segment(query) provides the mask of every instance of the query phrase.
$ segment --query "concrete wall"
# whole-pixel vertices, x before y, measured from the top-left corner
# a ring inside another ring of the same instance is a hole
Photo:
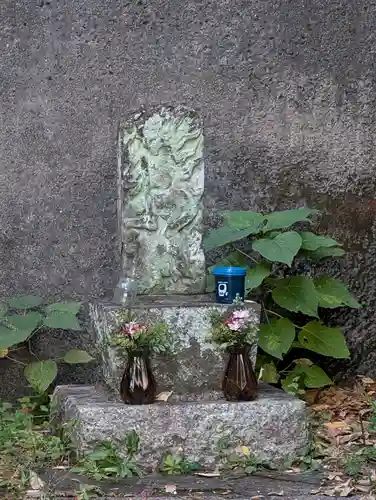
[[[182,103],[195,106],[205,120],[207,184],[206,189],[207,221],[221,208],[268,209],[292,207],[306,203],[324,211],[322,226],[348,247],[350,255],[332,271],[343,275],[370,306],[358,314],[351,313],[344,317],[357,365],[370,368],[370,374],[376,374],[373,347],[376,342],[375,302],[376,252],[375,228],[375,156],[376,108],[375,69],[376,3],[365,0],[177,0],[1,0],[0,13],[0,294],[28,291],[49,295],[100,299],[110,295],[117,279],[118,260],[115,251],[116,216],[115,211],[116,182],[115,145],[117,121],[141,105]]]

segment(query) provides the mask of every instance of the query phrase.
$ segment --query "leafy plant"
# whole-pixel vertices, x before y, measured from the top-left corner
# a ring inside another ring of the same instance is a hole
[[[118,319],[117,331],[112,336],[110,340],[111,345],[126,353],[133,352],[142,352],[146,351],[150,353],[161,353],[166,351],[169,346],[169,331],[166,323],[159,323],[152,325],[135,322],[129,309],[120,312]]]
[[[211,321],[211,328],[208,336],[207,341],[216,344],[221,348],[224,349],[251,344],[255,341],[259,325],[255,325],[250,313],[249,309],[244,308],[243,302],[237,298],[232,306],[227,309],[225,313],[221,313],[217,311],[213,312],[210,317]]]
[[[43,328],[56,328],[70,330],[82,330],[77,315],[81,306],[81,302],[66,302],[44,305],[41,297],[31,295],[27,296],[19,295],[9,298],[0,304],[0,358],[13,359],[10,354],[19,348],[20,344],[30,341],[33,336]],[[61,359],[36,360],[25,366],[24,373],[26,378],[33,389],[39,394],[44,393],[57,376],[57,360],[70,364],[87,363],[93,359],[85,350],[71,349]]]
[[[192,462],[188,460],[182,455],[177,455],[168,454],[164,458],[162,463],[160,467],[160,472],[170,475],[182,475],[189,474],[200,469],[201,465],[197,462]]]
[[[103,441],[96,446],[93,452],[84,457],[71,471],[80,474],[86,475],[96,480],[100,480],[109,478],[142,477],[142,472],[135,461],[135,457],[139,448],[139,438],[136,432],[133,430],[127,433],[122,441],[117,445],[110,441]],[[126,450],[125,456],[121,452],[122,448]]]
[[[35,424],[36,419],[26,401],[23,401],[21,409],[14,409],[10,403],[0,403],[0,487],[12,492],[10,498],[15,498],[15,492],[27,488],[30,484],[30,478],[38,470],[66,463],[72,450],[68,441],[50,433],[46,421],[40,425]]]
[[[230,453],[226,458],[225,469],[235,469],[243,471],[247,474],[252,474],[258,470],[267,467],[267,464],[262,463],[252,454],[247,446],[240,446],[235,453]]]
[[[342,282],[326,275],[315,280],[311,274],[312,265],[317,262],[330,257],[339,257],[345,254],[341,244],[329,237],[316,234],[302,227],[312,223],[312,218],[317,212],[306,207],[293,210],[279,211],[267,214],[245,211],[227,211],[223,213],[224,226],[211,231],[203,241],[207,250],[225,246],[230,247],[232,251],[216,265],[225,266],[240,266],[248,268],[246,279],[246,295],[255,297],[262,305],[262,321],[260,328],[259,345],[265,353],[258,360],[261,379],[273,383],[281,382],[283,389],[298,395],[306,387],[321,387],[333,383],[323,370],[306,359],[299,359],[292,362],[287,369],[279,372],[278,368],[285,356],[294,348],[305,349],[322,355],[341,359],[350,357],[344,336],[339,328],[324,325],[320,317],[321,310],[342,307],[357,308],[361,307]]]

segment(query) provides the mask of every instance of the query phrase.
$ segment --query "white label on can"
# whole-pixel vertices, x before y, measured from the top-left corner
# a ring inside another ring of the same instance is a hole
[[[218,289],[218,296],[221,297],[227,297],[228,295],[228,286],[227,282],[218,282],[217,291]]]

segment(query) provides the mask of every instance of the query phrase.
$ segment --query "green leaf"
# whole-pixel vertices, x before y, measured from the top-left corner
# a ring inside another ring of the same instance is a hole
[[[334,384],[329,376],[318,366],[313,364],[309,365],[303,363],[299,363],[300,360],[295,360],[296,365],[294,369],[289,373],[295,373],[299,375],[301,374],[304,375],[304,383],[307,388],[319,388]]]
[[[46,360],[44,361],[39,361],[33,362],[25,367],[24,374],[27,380],[34,390],[35,390],[39,393],[42,393],[46,391],[50,385],[55,379],[57,375],[57,365],[55,361],[51,360]]]
[[[267,383],[278,383],[280,377],[277,371],[277,369],[274,363],[275,362],[269,361],[261,366],[260,374],[259,379]]]
[[[264,232],[273,230],[286,228],[298,222],[311,222],[308,216],[318,213],[318,211],[306,208],[297,208],[299,209],[291,210],[279,211],[271,213],[265,216],[267,220],[266,226],[263,229]]]
[[[341,257],[346,253],[344,249],[339,247],[319,247],[317,250],[313,251],[305,251],[306,256],[316,261],[326,258]]]
[[[333,247],[340,246],[340,244],[334,240],[334,239],[319,235],[317,235],[311,232],[301,232],[299,233],[302,238],[302,243],[301,250],[307,250],[314,251],[321,247]]]
[[[44,300],[40,297],[31,295],[30,296],[22,295],[17,295],[19,296],[15,296],[8,298],[8,303],[11,309],[28,309],[37,307],[41,305],[43,301]]]
[[[74,314],[63,312],[56,311],[52,311],[44,320],[44,325],[50,328],[53,328],[69,330],[74,330],[78,331],[82,329],[79,323],[77,318]]]
[[[29,335],[41,324],[42,320],[42,316],[39,312],[31,311],[24,315],[15,315],[7,316],[6,319],[7,324],[16,329],[24,332]]]
[[[249,211],[224,211],[223,216],[225,221],[230,227],[238,229],[248,229],[252,230],[252,234],[257,234],[261,229],[265,221],[265,216],[261,213]]]
[[[55,311],[67,313],[75,315],[78,313],[82,305],[82,302],[79,302],[72,301],[68,302],[54,303],[47,306],[46,306],[45,310],[47,314],[48,314]]]
[[[339,327],[331,328],[324,326],[320,321],[311,321],[298,333],[298,339],[301,345],[305,348],[323,355],[333,357],[337,359],[344,359],[349,357],[350,355],[349,351],[347,347],[345,338]]]
[[[30,334],[28,331],[12,330],[2,325],[0,327],[0,349],[3,349],[11,347],[27,340]]]
[[[8,305],[5,303],[0,303],[0,318],[4,317],[5,315],[8,311]]]
[[[318,294],[316,289],[312,280],[306,276],[295,276],[281,280],[277,285],[272,292],[272,296],[274,301],[283,308],[293,312],[301,312],[309,316],[318,317]]]
[[[269,264],[263,263],[259,263],[248,269],[246,277],[245,286],[246,291],[248,292],[256,288],[262,284],[263,280],[271,274],[271,268]]]
[[[360,308],[361,304],[355,299],[344,284],[338,280],[328,277],[324,277],[315,281],[315,286],[318,293],[320,307],[329,308],[334,308],[344,306],[355,308]]]
[[[63,359],[65,363],[72,364],[82,364],[87,363],[93,360],[94,358],[85,351],[76,349],[70,349],[65,355]]]
[[[291,321],[287,318],[281,318],[279,319],[273,319],[268,323],[260,325],[259,334],[259,346],[266,352],[277,358],[282,359],[284,354],[288,352],[295,337],[295,328]]]
[[[212,230],[204,239],[203,245],[206,250],[210,250],[242,239],[252,234],[252,229],[242,229],[242,230],[225,226],[216,229]]]
[[[264,239],[255,240],[252,245],[253,250],[258,252],[265,258],[270,261],[284,263],[291,266],[294,258],[298,252],[301,246],[302,240],[298,233],[294,231],[291,231],[280,234],[273,239],[263,238]]]
[[[287,374],[287,376],[281,382],[281,386],[286,393],[291,394],[295,396],[300,396],[298,395],[304,394],[303,385],[303,374],[299,374],[292,371]]]

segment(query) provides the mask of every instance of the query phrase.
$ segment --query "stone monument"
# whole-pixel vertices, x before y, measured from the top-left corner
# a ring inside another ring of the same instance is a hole
[[[147,295],[196,294],[205,292],[205,258],[202,246],[203,226],[202,228],[204,183],[203,138],[202,126],[195,112],[182,108],[163,108],[159,111],[148,116],[144,113],[137,114],[132,120],[120,126],[118,141],[118,221],[121,251],[121,263],[124,276],[137,279],[138,293]]]
[[[219,441],[225,439],[228,443],[227,454],[240,445],[248,446],[257,459],[276,463],[305,454],[308,438],[308,428],[304,403],[276,389],[261,384],[259,399],[251,402],[231,403],[224,400],[220,389],[224,363],[223,357],[205,340],[210,326],[209,312],[229,306],[216,304],[213,296],[204,294],[206,269],[202,243],[202,200],[204,187],[203,134],[201,123],[194,111],[182,107],[174,108],[164,107],[151,113],[141,112],[120,126],[118,142],[118,206],[119,238],[123,278],[136,280],[139,294],[131,309],[137,321],[165,321],[173,335],[172,354],[155,358],[154,373],[160,390],[173,392],[168,400],[145,406],[126,406],[116,397],[125,363],[109,345],[108,340],[114,330],[121,306],[116,304],[90,304],[90,314],[96,339],[101,348],[101,365],[106,388],[82,387],[57,387],[54,397],[58,418],[63,421],[76,420],[75,436],[76,444],[83,453],[91,449],[97,441],[105,439],[120,439],[133,428],[140,437],[139,465],[154,471],[163,456],[169,453],[178,453],[209,468],[215,467],[224,458],[218,450]],[[259,323],[259,309],[256,303],[248,302],[255,323]],[[251,350],[251,360],[255,362],[257,346],[257,340]]]

